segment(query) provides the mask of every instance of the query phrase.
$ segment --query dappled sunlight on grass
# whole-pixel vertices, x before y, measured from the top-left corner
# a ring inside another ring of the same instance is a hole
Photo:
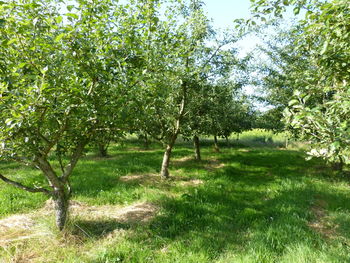
[[[158,146],[145,151],[135,143],[112,146],[109,158],[99,158],[90,152],[79,162],[72,177],[73,199],[85,203],[78,214],[73,210],[71,222],[63,239],[76,240],[68,243],[54,251],[49,249],[44,256],[40,254],[43,243],[35,245],[33,251],[39,255],[33,262],[41,262],[58,255],[65,262],[207,262],[325,262],[346,262],[350,253],[350,190],[348,178],[335,175],[321,160],[305,161],[304,154],[298,151],[263,147],[244,146],[223,147],[220,153],[215,153],[208,141],[202,149],[203,161],[195,161],[191,147],[182,142],[174,151],[170,172],[172,177],[169,181],[161,179],[158,174],[163,152]],[[1,200],[8,200],[8,194],[19,194],[12,202],[0,201],[2,215],[26,211],[44,205],[45,198],[40,195],[30,195],[1,184],[0,190]],[[39,173],[31,168],[22,168],[12,164],[6,163],[0,165],[8,171],[15,170],[18,177],[29,182],[39,179]],[[135,221],[124,220],[118,211],[123,207],[135,207]],[[150,208],[136,217],[139,203],[157,207],[154,211]],[[16,255],[30,251],[25,246],[20,250],[15,250],[10,247],[5,248]],[[142,224],[143,215],[151,215],[146,224]],[[56,243],[54,235],[49,243]],[[21,202],[27,203],[22,206],[15,206]]]

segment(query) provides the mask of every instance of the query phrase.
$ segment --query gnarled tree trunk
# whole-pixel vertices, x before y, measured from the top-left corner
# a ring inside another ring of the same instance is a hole
[[[195,154],[195,159],[199,161],[201,160],[200,146],[199,137],[196,135],[194,135],[193,139]]]

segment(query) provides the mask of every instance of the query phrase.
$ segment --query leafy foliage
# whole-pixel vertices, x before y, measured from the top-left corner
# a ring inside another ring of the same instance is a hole
[[[284,45],[291,55],[285,56],[283,51],[279,50],[276,56],[271,56],[282,65],[273,75],[268,76],[267,82],[277,93],[279,102],[285,105],[287,97],[293,95],[284,113],[287,124],[302,138],[312,142],[312,150],[308,153],[312,156],[319,156],[334,163],[339,163],[338,167],[341,168],[343,163],[349,163],[349,151],[348,147],[349,139],[349,128],[348,124],[349,118],[349,68],[348,63],[350,58],[349,9],[348,1],[336,0],[330,2],[320,1],[313,1],[277,1],[273,4],[263,1],[256,4],[256,10],[267,13],[268,8],[281,15],[286,6],[293,5],[297,8],[303,7],[307,10],[305,17],[294,30],[289,31],[291,37],[288,45]],[[282,90],[287,90],[284,94]]]

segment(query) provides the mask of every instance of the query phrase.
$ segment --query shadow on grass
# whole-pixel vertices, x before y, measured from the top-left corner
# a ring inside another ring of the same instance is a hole
[[[228,164],[239,162],[238,167],[230,166],[221,168],[214,172],[205,175],[207,182],[205,186],[189,189],[187,193],[178,198],[167,198],[162,200],[162,210],[159,216],[154,219],[149,228],[130,238],[130,241],[137,243],[147,238],[158,242],[151,242],[156,250],[166,246],[182,247],[182,253],[197,253],[206,256],[209,263],[217,259],[229,249],[245,253],[256,252],[256,261],[267,262],[266,258],[278,261],[282,255],[292,248],[304,245],[317,253],[330,253],[337,262],[346,262],[346,256],[328,251],[326,246],[333,246],[326,238],[309,227],[308,222],[315,217],[310,210],[316,196],[322,196],[327,200],[334,200],[334,207],[338,204],[348,211],[350,196],[330,192],[322,192],[305,177],[304,171],[308,171],[308,164],[299,152],[289,151],[264,151],[254,150],[254,152],[234,154],[223,154],[219,159]],[[345,231],[338,235],[350,240],[349,230],[346,226],[350,224],[349,216],[337,216],[337,221]],[[190,169],[198,164],[193,165],[192,160],[187,160],[184,165]],[[147,231],[147,237],[143,235]],[[314,160],[313,165],[318,163]]]
[[[228,250],[244,254],[254,254],[257,262],[279,262],[279,258],[290,249],[299,245],[303,245],[317,252],[322,251],[326,253],[337,245],[326,239],[319,233],[309,227],[308,223],[315,218],[310,208],[318,197],[328,202],[327,212],[335,214],[333,220],[339,227],[338,237],[350,240],[349,225],[350,198],[347,191],[342,192],[333,190],[328,183],[333,180],[331,176],[314,170],[321,163],[318,159],[307,163],[300,152],[286,150],[280,151],[264,148],[249,148],[249,151],[240,151],[236,148],[226,148],[220,153],[212,153],[210,148],[203,147],[204,162],[197,162],[190,158],[180,161],[173,161],[173,169],[181,169],[185,176],[199,172],[198,176],[205,181],[204,185],[188,188],[181,195],[172,198],[161,196],[158,201],[161,206],[160,214],[148,225],[137,228],[134,234],[127,237],[128,241],[134,243],[137,249],[124,256],[132,262],[137,262],[137,250],[148,249],[150,254],[169,246],[179,250],[184,258],[191,253],[205,255],[207,262],[213,262]],[[72,184],[76,196],[91,198],[96,203],[111,203],[138,200],[145,188],[137,182],[122,182],[118,179],[123,175],[157,173],[162,159],[162,150],[144,152],[140,151],[128,151],[112,150],[114,157],[96,160],[91,156],[84,157],[76,168],[72,177]],[[118,229],[128,229],[129,225],[121,224],[113,220],[102,220],[100,221],[76,221],[75,233],[98,239]],[[174,150],[173,157],[177,159],[192,155],[192,149],[182,147]],[[204,167],[210,163],[210,158],[215,159],[226,166],[210,170]],[[344,253],[335,253],[333,262],[347,262]],[[164,185],[156,183],[147,187],[161,189]],[[342,250],[350,253],[349,248],[345,246]]]
[[[130,225],[123,223],[118,222],[112,219],[100,220],[84,220],[78,219],[71,222],[71,227],[70,232],[71,234],[84,240],[88,238],[93,239],[98,239],[102,238],[115,231],[121,230],[125,230],[130,229]]]

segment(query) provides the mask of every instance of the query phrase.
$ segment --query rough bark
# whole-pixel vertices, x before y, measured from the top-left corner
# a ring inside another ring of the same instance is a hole
[[[64,188],[60,189],[56,189],[54,195],[54,200],[56,215],[56,225],[60,231],[62,231],[64,227],[67,220],[68,215],[69,203],[69,193],[66,192]]]
[[[201,160],[200,145],[199,138],[196,134],[193,138],[194,147],[195,153],[195,159],[199,161]]]
[[[219,152],[220,150],[218,144],[217,136],[215,134],[214,139],[214,148],[215,152]]]

